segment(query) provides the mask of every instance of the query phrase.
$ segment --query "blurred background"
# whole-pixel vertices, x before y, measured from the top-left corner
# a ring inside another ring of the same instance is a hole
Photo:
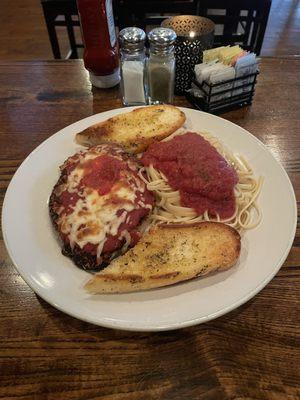
[[[169,16],[181,14],[194,14],[207,16],[216,23],[216,34],[219,38],[219,43],[236,43],[248,46],[262,56],[300,56],[300,1],[294,0],[206,0],[114,0],[114,13],[117,27],[122,28],[129,25],[139,26],[148,30]],[[0,60],[23,60],[65,58],[80,58],[82,54],[82,43],[75,0],[0,0]]]

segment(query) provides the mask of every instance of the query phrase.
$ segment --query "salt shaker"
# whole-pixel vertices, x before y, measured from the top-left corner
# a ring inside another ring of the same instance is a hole
[[[149,32],[148,36],[150,44],[150,54],[147,67],[149,98],[149,104],[168,103],[173,103],[174,88],[175,68],[174,43],[176,39],[176,34],[172,29],[159,27],[154,29]]]
[[[124,29],[119,33],[119,37],[121,52],[121,87],[123,104],[127,106],[132,105],[142,105],[146,104],[145,83],[145,62],[146,58],[145,53],[145,40],[146,36],[144,30],[134,27],[129,27]]]

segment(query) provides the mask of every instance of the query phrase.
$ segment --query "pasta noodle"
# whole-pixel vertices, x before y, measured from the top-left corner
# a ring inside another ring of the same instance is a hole
[[[151,216],[151,224],[164,223],[194,223],[204,221],[216,221],[225,223],[240,231],[255,228],[260,222],[262,218],[262,213],[260,208],[257,203],[257,198],[261,190],[263,180],[262,176],[256,179],[250,166],[243,156],[234,154],[227,150],[219,140],[208,133],[202,131],[200,135],[213,145],[216,149],[236,171],[238,175],[238,182],[235,187],[236,209],[234,215],[228,219],[222,220],[218,215],[214,218],[209,215],[207,211],[201,215],[197,215],[194,209],[186,207],[180,206],[180,196],[179,191],[174,191],[169,185],[167,179],[162,172],[156,169],[152,165],[142,168],[139,172],[140,177],[146,184],[148,189],[154,192],[156,197],[156,205]]]

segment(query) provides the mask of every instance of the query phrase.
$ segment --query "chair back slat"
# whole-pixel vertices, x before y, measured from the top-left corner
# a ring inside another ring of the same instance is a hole
[[[267,23],[271,5],[271,0],[113,0],[114,6],[115,23],[121,29],[127,26],[137,26],[146,30],[159,25],[164,19],[174,15],[200,15],[211,19],[216,25],[214,46],[239,44],[247,50],[253,51],[259,55],[261,49]],[[55,58],[61,58],[60,50],[55,27],[60,26],[66,26],[70,44],[69,56],[76,59],[78,55],[77,49],[83,45],[75,42],[74,27],[79,25],[79,21],[74,20],[72,16],[78,15],[76,0],[41,0],[52,49]],[[59,19],[58,16],[64,16],[64,20]]]

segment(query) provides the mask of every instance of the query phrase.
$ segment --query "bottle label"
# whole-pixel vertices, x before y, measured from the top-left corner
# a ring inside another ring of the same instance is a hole
[[[116,42],[116,36],[114,20],[112,5],[112,0],[106,0],[106,12],[107,18],[108,28],[110,39],[111,47],[114,47]]]

